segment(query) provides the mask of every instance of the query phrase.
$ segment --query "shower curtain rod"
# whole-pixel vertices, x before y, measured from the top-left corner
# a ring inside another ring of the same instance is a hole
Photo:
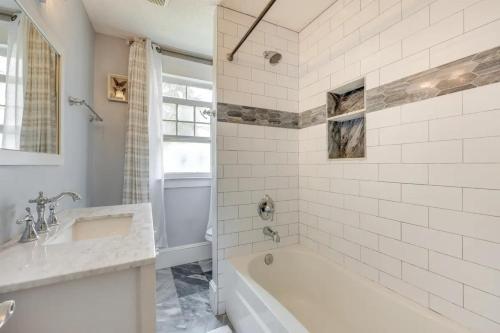
[[[158,52],[162,54],[167,55],[181,59],[183,59],[204,64],[209,65],[213,65],[213,59],[209,57],[205,57],[201,55],[190,53],[186,51],[176,50],[168,48],[163,47],[156,43],[152,43],[156,48]]]
[[[153,41],[151,43],[155,50],[162,54],[167,55],[174,57],[204,64],[209,65],[213,65],[213,59],[210,57],[197,54],[182,50],[164,47],[157,43]],[[128,44],[130,45],[135,41],[132,39],[128,40]]]
[[[231,62],[234,58],[234,54],[235,54],[258,24],[273,5],[276,1],[277,0],[270,0],[269,2],[256,19],[245,34],[241,39],[233,50],[232,52],[227,55],[227,60]]]
[[[5,21],[15,21],[17,17],[18,13],[0,12],[0,20]]]

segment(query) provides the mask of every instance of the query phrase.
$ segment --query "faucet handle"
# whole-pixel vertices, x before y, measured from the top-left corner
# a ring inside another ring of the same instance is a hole
[[[30,207],[26,207],[25,209],[27,213],[23,218],[20,218],[16,220],[16,224],[21,224],[27,222],[34,222],[34,218],[31,212],[31,211]]]
[[[34,241],[38,239],[38,234],[35,227],[34,218],[29,207],[26,207],[26,211],[27,213],[25,217],[20,219],[16,220],[16,223],[19,224],[26,223],[26,225],[22,235],[19,241],[19,242],[24,243]]]
[[[54,226],[59,224],[58,221],[57,217],[55,213],[55,209],[58,205],[58,202],[56,201],[52,201],[49,205],[49,215],[47,223],[48,223],[49,227]]]
[[[269,220],[273,221],[274,215],[274,202],[269,195],[266,194],[264,198],[259,201],[258,206],[258,215],[264,220]]]
[[[48,198],[44,196],[44,192],[39,190],[38,197],[34,199],[31,199],[28,201],[29,203],[44,204],[47,202]]]

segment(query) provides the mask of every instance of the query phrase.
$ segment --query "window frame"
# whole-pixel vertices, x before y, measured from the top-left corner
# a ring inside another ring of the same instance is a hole
[[[210,144],[212,141],[212,117],[209,116],[209,122],[207,123],[196,122],[196,107],[213,108],[213,102],[206,102],[187,99],[187,88],[188,86],[212,90],[212,97],[213,95],[213,86],[211,82],[188,78],[178,76],[165,73],[162,73],[162,83],[169,83],[182,85],[186,86],[186,99],[178,98],[174,97],[162,96],[162,103],[176,104],[176,108],[180,105],[194,106],[194,117],[193,122],[181,121],[177,120],[177,113],[175,123],[184,123],[201,124],[206,124],[210,126],[210,136],[208,137],[174,135],[163,135],[163,142],[181,142],[204,143]],[[213,170],[212,160],[210,163],[210,172],[206,173],[200,172],[164,172],[164,180],[187,179],[202,179],[211,178]],[[166,121],[170,121],[174,122],[174,120],[164,120],[162,116],[162,122]]]

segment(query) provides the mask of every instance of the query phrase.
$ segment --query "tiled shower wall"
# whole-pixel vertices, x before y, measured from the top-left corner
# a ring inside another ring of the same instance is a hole
[[[218,264],[219,313],[225,312],[224,295],[224,267],[227,259],[233,256],[242,255],[271,248],[274,244],[262,234],[262,228],[266,225],[273,225],[280,233],[282,246],[298,243],[298,129],[239,124],[228,122],[218,121],[217,127],[218,169]],[[219,6],[217,14],[218,24],[217,47],[217,102],[229,105],[224,108],[231,110],[233,105],[281,111],[290,112],[297,120],[298,104],[298,33],[262,21],[236,54],[233,62],[227,61],[226,56],[236,44],[252,23],[255,18]],[[275,201],[276,215],[274,221],[264,223],[257,215],[257,203],[268,193]],[[270,66],[263,56],[264,50],[278,50],[283,56],[282,61],[276,66]],[[224,111],[219,106],[219,118]]]
[[[298,113],[298,33],[264,21],[260,23],[237,52],[232,62],[227,61],[226,56],[235,46],[256,18],[226,8],[218,7],[217,18],[217,57],[218,61],[217,72],[217,94],[218,102],[230,104],[250,106],[260,108]],[[263,52],[268,50],[279,51],[282,55],[282,59],[279,64],[273,66],[263,57]]]
[[[299,130],[299,155],[300,241],[352,270],[465,325],[475,332],[500,332],[500,168],[500,83],[481,87],[382,110],[367,114],[367,159],[340,161],[327,161],[326,127],[322,124]],[[300,64],[300,112],[326,104],[325,91],[366,75],[369,89],[500,45],[500,1],[490,0],[437,1],[381,0],[340,0],[299,34]]]

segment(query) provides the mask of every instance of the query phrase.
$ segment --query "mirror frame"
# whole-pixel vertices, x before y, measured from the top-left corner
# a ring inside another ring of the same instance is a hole
[[[54,4],[46,3],[42,3],[37,1],[27,0],[15,0],[18,5],[21,9],[33,23],[42,35],[51,45],[59,55],[60,59],[59,74],[60,83],[59,92],[59,122],[58,126],[59,130],[59,153],[55,154],[28,152],[14,150],[0,149],[0,166],[59,166],[64,164],[64,154],[65,150],[64,143],[64,117],[67,104],[65,90],[65,53],[62,44],[55,33],[50,29],[45,21],[40,14],[41,7],[55,6]]]

